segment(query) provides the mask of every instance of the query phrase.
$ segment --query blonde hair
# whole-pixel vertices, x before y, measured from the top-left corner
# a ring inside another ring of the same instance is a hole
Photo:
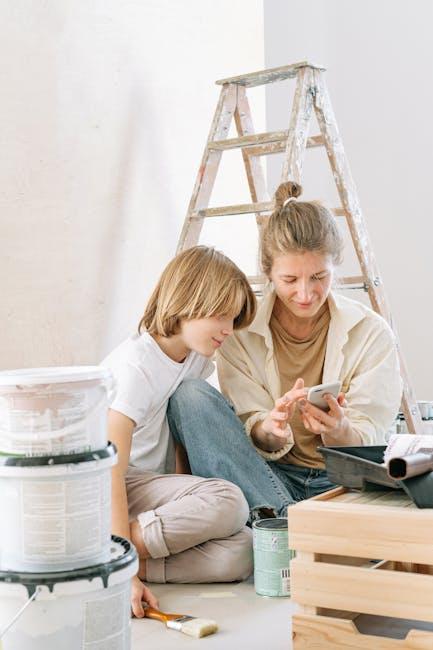
[[[253,321],[256,309],[256,299],[244,273],[226,256],[212,248],[200,245],[193,247],[177,255],[165,268],[150,298],[138,327],[139,334],[144,330],[150,333],[168,337],[179,332],[181,321],[204,318],[217,315],[234,315],[234,329],[246,327]]]
[[[269,277],[275,255],[293,252],[303,252],[307,251],[318,252],[330,255],[334,264],[339,264],[342,260],[343,241],[338,229],[335,218],[329,210],[318,202],[303,202],[295,200],[302,192],[302,186],[294,182],[289,181],[279,185],[275,195],[275,209],[262,230],[261,239],[261,264],[264,273]]]

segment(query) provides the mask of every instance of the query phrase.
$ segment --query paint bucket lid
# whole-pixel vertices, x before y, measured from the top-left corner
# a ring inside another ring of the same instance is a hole
[[[107,446],[99,450],[80,453],[44,456],[12,456],[0,455],[0,478],[8,477],[13,478],[32,479],[36,477],[53,478],[57,476],[78,475],[98,470],[103,470],[116,464],[117,460],[117,449],[110,441]]]
[[[71,464],[102,460],[108,458],[115,457],[117,452],[115,445],[109,441],[106,447],[100,450],[58,455],[32,456],[6,455],[0,454],[0,467],[24,467],[47,466]]]
[[[111,576],[115,573],[126,571],[128,580],[136,571],[137,553],[132,543],[125,539],[117,536],[112,536],[111,561],[87,567],[65,571],[43,572],[38,573],[32,572],[0,571],[0,584],[21,585],[27,588],[30,597],[38,587],[46,586],[49,592],[53,592],[54,587],[62,583],[72,583],[80,581],[87,581],[92,584],[96,578],[100,578],[105,588],[109,586]],[[80,591],[85,590],[81,584]]]
[[[288,530],[288,518],[265,518],[267,519],[262,519],[253,522],[253,528],[264,530]]]
[[[69,383],[94,380],[107,380],[111,378],[111,373],[108,368],[100,366],[82,366],[60,367],[52,366],[54,367],[31,368],[0,371],[0,387],[22,387],[35,385],[65,383]]]

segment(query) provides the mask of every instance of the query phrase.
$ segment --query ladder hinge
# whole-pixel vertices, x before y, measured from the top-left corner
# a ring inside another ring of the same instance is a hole
[[[311,97],[315,98],[317,94],[317,86],[314,85],[309,87],[309,93],[313,96]]]
[[[372,284],[376,287],[380,286],[381,282],[379,277],[377,276],[372,280]],[[368,281],[364,283],[363,287],[364,291],[368,292],[370,288],[371,284]]]

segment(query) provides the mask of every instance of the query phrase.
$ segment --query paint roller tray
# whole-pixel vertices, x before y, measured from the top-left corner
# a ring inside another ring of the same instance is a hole
[[[367,491],[382,489],[399,489],[404,491],[412,500],[418,508],[433,508],[433,472],[427,472],[421,475],[402,480],[397,480],[389,477],[383,461],[386,446],[334,447],[318,447],[324,457],[329,480],[335,483],[351,489],[356,489]]]

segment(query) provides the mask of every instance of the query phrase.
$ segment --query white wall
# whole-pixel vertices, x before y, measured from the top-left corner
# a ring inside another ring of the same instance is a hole
[[[0,368],[96,362],[136,326],[150,291],[167,260],[173,255],[219,93],[215,79],[263,68],[263,9],[261,0],[99,0],[79,2],[71,0],[3,0],[0,5],[1,79],[0,119],[2,138],[0,165],[0,276],[2,280],[0,315],[2,338]],[[236,172],[222,175],[214,201],[241,192]],[[264,125],[264,99],[257,97],[259,119]],[[220,244],[222,230],[214,237]]]
[[[265,6],[265,67],[273,67],[306,59],[323,64],[329,69],[326,75],[331,98],[370,234],[414,386],[419,399],[433,399],[433,339],[431,333],[433,318],[433,253],[433,225],[431,196],[433,157],[433,130],[431,124],[433,109],[432,71],[433,47],[431,32],[433,21],[433,4],[428,0],[415,0],[410,3],[403,0],[267,0]],[[268,86],[267,97],[268,128],[273,129],[284,128],[288,121],[288,89]],[[331,200],[323,166],[315,159],[306,164],[305,194]],[[269,176],[272,186],[278,183],[276,162],[269,163]],[[307,156],[318,156],[312,151]]]

